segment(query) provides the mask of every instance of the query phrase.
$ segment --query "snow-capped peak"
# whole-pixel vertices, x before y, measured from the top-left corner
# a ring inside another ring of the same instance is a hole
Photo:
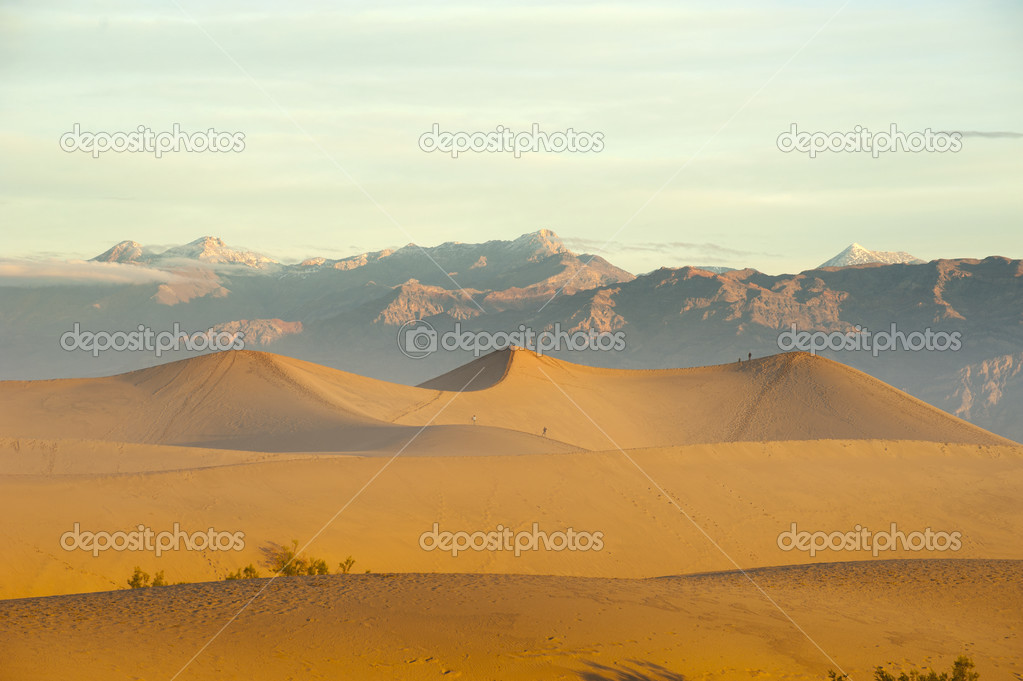
[[[91,259],[92,261],[118,263],[132,263],[137,262],[142,259],[143,253],[143,248],[141,244],[131,240],[126,240],[117,244],[101,254]]]
[[[872,251],[854,242],[836,256],[821,264],[818,268],[829,267],[842,267],[875,263],[890,264],[917,264],[925,262],[906,252],[878,251]]]
[[[175,260],[193,260],[213,264],[241,264],[256,268],[261,268],[279,263],[275,260],[255,252],[231,249],[221,238],[205,236],[183,245],[173,247],[158,253],[134,241],[127,240],[119,243],[103,253],[93,258],[93,261],[122,263],[163,265]]]
[[[523,252],[529,260],[570,252],[564,245],[556,233],[551,230],[545,228],[534,232],[525,234],[508,243],[508,249]]]
[[[211,264],[242,264],[257,268],[273,264],[278,264],[276,260],[255,252],[231,249],[221,238],[205,236],[184,245],[173,247],[161,253],[157,257],[161,260],[176,258],[192,259]]]

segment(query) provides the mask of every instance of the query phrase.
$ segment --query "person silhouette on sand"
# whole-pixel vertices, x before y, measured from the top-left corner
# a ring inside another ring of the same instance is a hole
[[[477,421],[477,418],[475,414],[472,417],[472,424],[475,425],[476,425]]]
[[[748,354],[748,360],[750,360],[751,362],[752,354],[750,351]]]
[[[547,431],[547,426],[543,427],[542,434],[543,437],[546,437]]]

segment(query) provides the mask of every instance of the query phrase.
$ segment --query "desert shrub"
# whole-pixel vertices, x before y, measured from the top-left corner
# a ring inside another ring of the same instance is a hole
[[[265,563],[272,573],[291,576],[299,574],[296,556],[298,547],[298,540],[293,540],[291,548],[283,546],[271,546],[265,550],[266,556]]]
[[[229,573],[226,577],[227,580],[251,579],[259,578],[260,576],[254,565],[250,563],[248,566],[239,569],[233,573]]]
[[[305,574],[312,575],[325,575],[330,573],[329,568],[325,560],[319,559],[310,559],[305,566]]]
[[[264,552],[267,556],[266,563],[267,567],[276,574],[284,576],[313,575],[325,575],[330,574],[329,567],[325,560],[312,557],[298,556],[298,540],[293,540],[291,547],[279,546],[272,546]],[[354,561],[349,557],[350,562],[342,563],[341,567],[348,563],[349,570]]]
[[[132,589],[167,586],[168,583],[162,570],[154,574],[150,582],[150,575],[142,570],[139,566],[136,566],[132,575],[127,582],[128,586]]]
[[[298,555],[298,540],[293,540],[290,547],[273,544],[263,550],[265,557],[264,563],[272,572],[283,576],[326,575],[330,574],[328,563],[323,559]],[[152,578],[137,565],[127,585],[132,589],[168,585],[163,571],[157,572]],[[226,575],[225,580],[260,579],[260,573],[252,563]],[[338,565],[338,574],[349,574],[356,561],[349,556]]]
[[[128,585],[131,589],[144,588],[149,586],[150,576],[148,573],[143,572],[139,566],[136,566],[132,575],[128,581]]]
[[[959,656],[954,662],[950,671],[938,673],[931,669],[926,672],[914,669],[908,671],[897,671],[898,676],[881,666],[875,668],[874,677],[875,681],[978,681],[980,674],[974,671],[974,664],[971,659],[965,656]],[[831,670],[828,674],[829,681],[848,681],[848,676]]]
[[[250,563],[242,568],[238,568],[237,572],[229,573],[228,572],[227,579],[232,580],[252,580],[259,579],[259,571],[256,569],[256,565]]]

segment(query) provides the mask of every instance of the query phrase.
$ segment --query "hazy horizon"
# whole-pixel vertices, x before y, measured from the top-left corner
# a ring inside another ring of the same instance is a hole
[[[12,2],[0,11],[2,172],[0,257],[91,257],[124,238],[147,244],[184,243],[204,234],[290,262],[315,255],[336,258],[410,243],[482,242],[550,228],[574,250],[596,253],[635,273],[675,264],[750,266],[765,272],[794,272],[820,263],[854,241],[876,250],[911,252],[919,258],[1023,256],[1021,162],[1023,85],[1015,68],[1023,54],[1013,28],[1023,24],[1023,7],[1010,3],[813,4],[796,2],[667,4],[454,4],[435,9],[404,2],[368,5],[233,3],[207,7],[150,2],[110,2],[98,11],[70,3]],[[794,124],[805,132],[885,131],[961,131],[961,150],[942,153],[782,153],[776,140]],[[215,131],[244,134],[244,150],[236,153],[66,153],[59,140],[76,126],[86,132]],[[600,151],[446,154],[421,150],[419,139],[435,125],[447,132],[579,131],[602,135]]]

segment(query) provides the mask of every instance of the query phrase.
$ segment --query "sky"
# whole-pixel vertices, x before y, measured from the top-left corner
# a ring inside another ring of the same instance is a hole
[[[333,258],[410,243],[481,242],[551,228],[574,250],[601,255],[634,273],[681,265],[751,266],[768,273],[796,272],[818,265],[855,241],[874,250],[907,251],[921,258],[1023,256],[1023,40],[1023,5],[1017,2],[720,2],[526,3],[308,2],[148,0],[46,3],[6,0],[0,17],[0,259],[87,259],[128,238],[153,247],[180,244],[207,235],[290,262],[318,255]],[[959,151],[864,153],[779,151],[777,139],[793,125],[805,132],[887,131],[893,123],[903,132],[962,131]],[[61,138],[77,125],[80,131],[110,134],[137,130],[241,133],[245,148],[230,152],[91,153],[62,150]],[[435,125],[445,132],[574,131],[600,135],[601,150],[445,154],[421,149],[420,138]]]

